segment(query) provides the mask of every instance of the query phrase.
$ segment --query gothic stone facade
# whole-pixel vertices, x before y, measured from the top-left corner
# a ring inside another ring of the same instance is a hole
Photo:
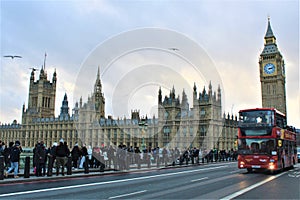
[[[159,109],[158,112],[158,118],[154,117],[141,119],[138,110],[132,111],[131,119],[113,119],[111,116],[105,117],[105,100],[100,79],[99,68],[93,92],[85,104],[80,97],[80,103],[76,102],[71,114],[69,112],[68,100],[66,93],[62,102],[61,111],[59,117],[54,117],[54,107],[57,77],[56,72],[53,73],[52,84],[47,78],[46,71],[42,68],[40,72],[39,80],[34,81],[34,71],[31,72],[28,103],[28,109],[23,104],[22,124],[18,124],[15,120],[12,124],[4,124],[0,125],[0,132],[2,140],[7,143],[11,141],[20,140],[23,146],[32,148],[38,141],[43,140],[48,147],[62,138],[71,146],[78,142],[80,144],[84,143],[94,146],[103,146],[124,144],[128,146],[140,146],[149,147],[166,146],[170,148],[178,147],[182,149],[189,147],[197,147],[208,150],[213,148],[226,149],[234,148],[234,143],[236,134],[237,118],[221,116],[221,91],[218,87],[218,94],[212,92],[212,85],[210,84],[207,94],[205,90],[197,96],[197,89],[195,84],[194,89],[193,108],[189,108],[188,100],[184,91],[182,94],[182,101],[175,97],[175,88],[170,92],[170,96],[162,100],[161,88],[159,91],[158,98]]]

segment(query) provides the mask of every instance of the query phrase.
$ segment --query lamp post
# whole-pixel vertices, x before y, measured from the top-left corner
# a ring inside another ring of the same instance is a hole
[[[143,119],[139,122],[139,126],[141,130],[142,134],[142,145],[141,143],[142,150],[145,150],[146,146],[145,144],[145,140],[144,136],[145,132],[147,129],[148,124],[147,123],[145,119]]]

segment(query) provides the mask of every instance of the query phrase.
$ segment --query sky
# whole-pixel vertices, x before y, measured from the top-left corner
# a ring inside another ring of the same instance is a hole
[[[46,53],[46,68],[48,79],[52,80],[54,69],[57,73],[56,109],[55,113],[58,117],[65,92],[68,97],[70,110],[81,97],[85,103],[92,92],[99,67],[103,93],[106,101],[105,114],[117,117],[130,117],[131,110],[140,110],[140,115],[146,115],[151,117],[157,113],[158,89],[162,88],[163,96],[168,95],[173,86],[181,99],[183,90],[187,93],[190,106],[192,108],[192,87],[196,84],[198,94],[211,83],[214,91],[221,87],[223,112],[236,115],[240,109],[261,107],[261,93],[258,60],[264,46],[264,38],[267,28],[268,17],[270,17],[271,25],[280,51],[284,58],[286,67],[286,87],[288,123],[300,129],[299,38],[299,0],[293,0],[187,0],[183,1],[169,0],[156,1],[152,0],[139,1],[135,0],[112,1],[98,0],[55,0],[51,1],[1,0],[0,9],[1,35],[0,98],[0,120],[1,124],[10,123],[15,119],[21,124],[22,109],[23,103],[27,109],[30,73],[32,67],[40,69],[43,65]],[[23,58],[5,59],[4,55],[19,55]],[[40,76],[37,70],[35,77]]]

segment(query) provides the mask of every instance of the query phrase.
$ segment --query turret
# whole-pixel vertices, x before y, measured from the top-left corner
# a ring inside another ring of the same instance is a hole
[[[55,85],[56,87],[57,77],[56,69],[55,68],[53,75],[52,81],[53,85]]]
[[[219,84],[218,87],[218,92],[217,90],[218,101],[221,101],[221,89]]]
[[[162,103],[162,91],[160,86],[158,94],[158,105],[161,105]]]
[[[208,94],[211,99],[212,96],[212,85],[210,80],[209,87]]]
[[[61,110],[60,114],[60,118],[62,119],[66,119],[64,118],[69,117],[69,109],[68,104],[67,95],[65,92],[64,98],[62,102]]]

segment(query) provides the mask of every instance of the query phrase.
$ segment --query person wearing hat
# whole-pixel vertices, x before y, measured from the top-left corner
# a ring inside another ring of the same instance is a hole
[[[20,156],[22,149],[21,151],[21,146],[19,141],[16,141],[14,146],[11,150],[10,155],[11,166],[5,174],[5,177],[7,177],[9,172],[10,173],[13,169],[14,171],[14,178],[18,178],[18,170],[19,166]]]

